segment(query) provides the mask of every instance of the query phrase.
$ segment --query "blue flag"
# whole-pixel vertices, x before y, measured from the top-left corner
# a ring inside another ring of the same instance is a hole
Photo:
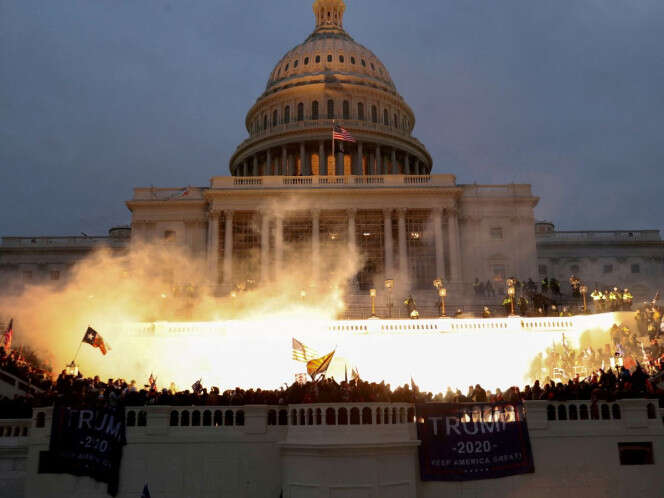
[[[146,483],[144,486],[141,496],[141,498],[151,498],[151,496],[148,488],[148,484]]]

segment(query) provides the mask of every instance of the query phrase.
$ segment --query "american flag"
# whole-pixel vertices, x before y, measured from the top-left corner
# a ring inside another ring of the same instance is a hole
[[[355,143],[356,139],[345,129],[337,125],[335,125],[333,129],[333,139],[335,140]]]
[[[314,358],[318,358],[318,353],[314,350],[306,346],[302,343],[294,338],[292,338],[292,356],[293,360],[305,363]]]

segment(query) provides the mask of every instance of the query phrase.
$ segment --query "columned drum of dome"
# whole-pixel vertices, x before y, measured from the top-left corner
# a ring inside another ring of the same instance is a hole
[[[384,64],[369,50],[356,42],[343,28],[343,18],[346,8],[344,0],[317,0],[313,5],[315,29],[303,43],[290,50],[278,63],[270,74],[265,91],[247,113],[246,124],[249,137],[238,146],[230,161],[230,171],[233,176],[303,176],[394,175],[429,175],[432,168],[432,159],[423,144],[411,135],[416,120],[413,112],[398,92]],[[339,144],[332,150],[332,130],[335,123],[349,131],[358,142]]]

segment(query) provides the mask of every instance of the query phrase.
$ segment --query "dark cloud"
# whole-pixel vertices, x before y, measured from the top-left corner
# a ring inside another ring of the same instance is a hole
[[[312,0],[255,1],[205,0],[190,1],[0,0],[0,234],[102,233],[108,226],[130,220],[124,203],[134,186],[206,185],[211,175],[226,174],[230,155],[245,136],[244,115],[262,91],[271,68],[287,50],[304,39],[313,27]],[[347,1],[346,28],[356,40],[374,50],[390,70],[399,89],[417,115],[416,134],[433,154],[436,172],[455,173],[461,183],[530,182],[542,200],[536,214],[569,229],[662,228],[660,167],[664,161],[664,62],[660,43],[664,26],[664,4],[653,0],[619,2],[562,0],[557,2],[453,0]]]

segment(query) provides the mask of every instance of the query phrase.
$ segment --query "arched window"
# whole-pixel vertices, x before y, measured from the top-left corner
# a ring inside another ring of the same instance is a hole
[[[333,61],[333,57],[330,53],[327,57],[327,61],[331,63]]]
[[[286,106],[284,110],[284,123],[287,124],[290,122],[290,106]]]
[[[137,425],[140,427],[145,427],[147,424],[147,412],[143,410],[138,411]]]
[[[322,413],[320,408],[317,408],[316,411],[316,422],[315,420],[316,425],[321,425],[322,423]]]
[[[609,406],[606,404],[602,404],[601,407],[601,418],[604,420],[610,420],[610,413]]]
[[[345,61],[345,59],[343,55],[340,55],[339,57],[339,61],[340,63],[344,63]]]
[[[269,426],[273,426],[277,425],[277,414],[275,410],[269,410],[268,413],[267,425]]]
[[[224,425],[227,426],[232,426],[234,425],[233,416],[233,411],[231,410],[227,410],[224,415]]]
[[[312,409],[311,408],[307,410],[307,425],[314,425],[314,414]]]
[[[338,414],[338,424],[341,425],[347,425],[348,423],[348,413],[346,408],[340,408]]]
[[[201,416],[200,411],[196,410],[194,410],[192,416],[192,426],[196,426],[196,427],[201,425]]]
[[[572,420],[578,420],[578,417],[577,406],[573,404],[569,406],[569,419]]]
[[[336,425],[336,414],[334,409],[330,407],[326,409],[326,414],[325,419],[326,425]]]
[[[378,119],[377,108],[374,104],[372,107],[371,114],[371,118],[373,123],[377,123]]]
[[[189,426],[189,411],[186,410],[181,412],[181,421],[180,425],[185,427]]]
[[[356,61],[354,57],[351,56],[350,60],[351,62],[351,64],[355,65]]]
[[[221,410],[215,410],[214,415],[214,426],[217,427],[221,426],[223,422],[223,419]]]
[[[319,119],[319,105],[318,101],[313,101],[312,104],[311,120],[315,120]]]
[[[320,55],[317,55],[315,58],[315,62],[318,63],[322,62],[321,61],[321,59]]]
[[[560,404],[558,407],[558,420],[567,420],[567,410],[565,405],[564,404]]]
[[[407,423],[415,423],[415,412],[413,408],[408,408],[407,415]]]
[[[360,423],[360,412],[359,408],[355,407],[354,406],[351,410],[350,415],[350,424],[353,425],[359,425]]]
[[[305,57],[304,60],[304,65],[308,65],[309,63],[309,57]]]
[[[363,103],[358,103],[357,110],[357,115],[358,120],[364,120],[364,107]]]
[[[612,406],[612,417],[614,420],[618,420],[621,419],[621,413],[620,406],[616,403],[615,402]]]
[[[365,67],[366,67],[366,63],[364,59],[362,59],[361,62],[362,66]]]
[[[297,109],[297,120],[299,121],[303,121],[304,119],[304,105],[303,103],[299,103]]]
[[[327,103],[327,118],[330,119],[334,119],[334,101],[330,99]]]
[[[278,418],[278,425],[283,426],[288,425],[288,414],[287,410],[283,409],[279,411]]]
[[[168,424],[172,427],[178,426],[179,420],[179,416],[178,411],[174,410],[170,412],[170,424]]]
[[[212,422],[212,415],[210,410],[205,410],[203,414],[203,426],[211,426]]]
[[[387,126],[389,125],[389,114],[387,110],[385,108],[383,117],[384,125]]]
[[[588,420],[589,416],[588,408],[586,404],[582,404],[580,407],[580,420]]]
[[[272,122],[272,126],[275,127],[277,126],[278,120],[278,112],[279,111],[275,110],[273,112]]]
[[[556,420],[556,411],[554,406],[552,405],[548,405],[547,408],[547,420],[551,421]]]
[[[373,423],[372,416],[372,412],[370,408],[366,407],[362,409],[362,424],[365,425],[369,425]]]
[[[291,416],[290,425],[295,426],[297,425],[297,410],[293,409],[292,411],[291,409]]]
[[[286,73],[289,69],[289,64],[286,64],[285,68],[284,69],[284,70]]]
[[[302,426],[306,425],[306,413],[304,409],[300,409],[299,412],[299,425]]]
[[[382,422],[382,409],[380,408],[379,407],[376,411],[376,424],[381,424]]]
[[[245,422],[245,415],[243,410],[238,410],[236,413],[235,424],[238,426],[244,426]]]
[[[295,60],[293,66],[295,68],[297,68],[299,63],[299,60]]]
[[[350,119],[350,106],[349,101],[345,100],[343,102],[342,110],[343,114],[343,119]]]

